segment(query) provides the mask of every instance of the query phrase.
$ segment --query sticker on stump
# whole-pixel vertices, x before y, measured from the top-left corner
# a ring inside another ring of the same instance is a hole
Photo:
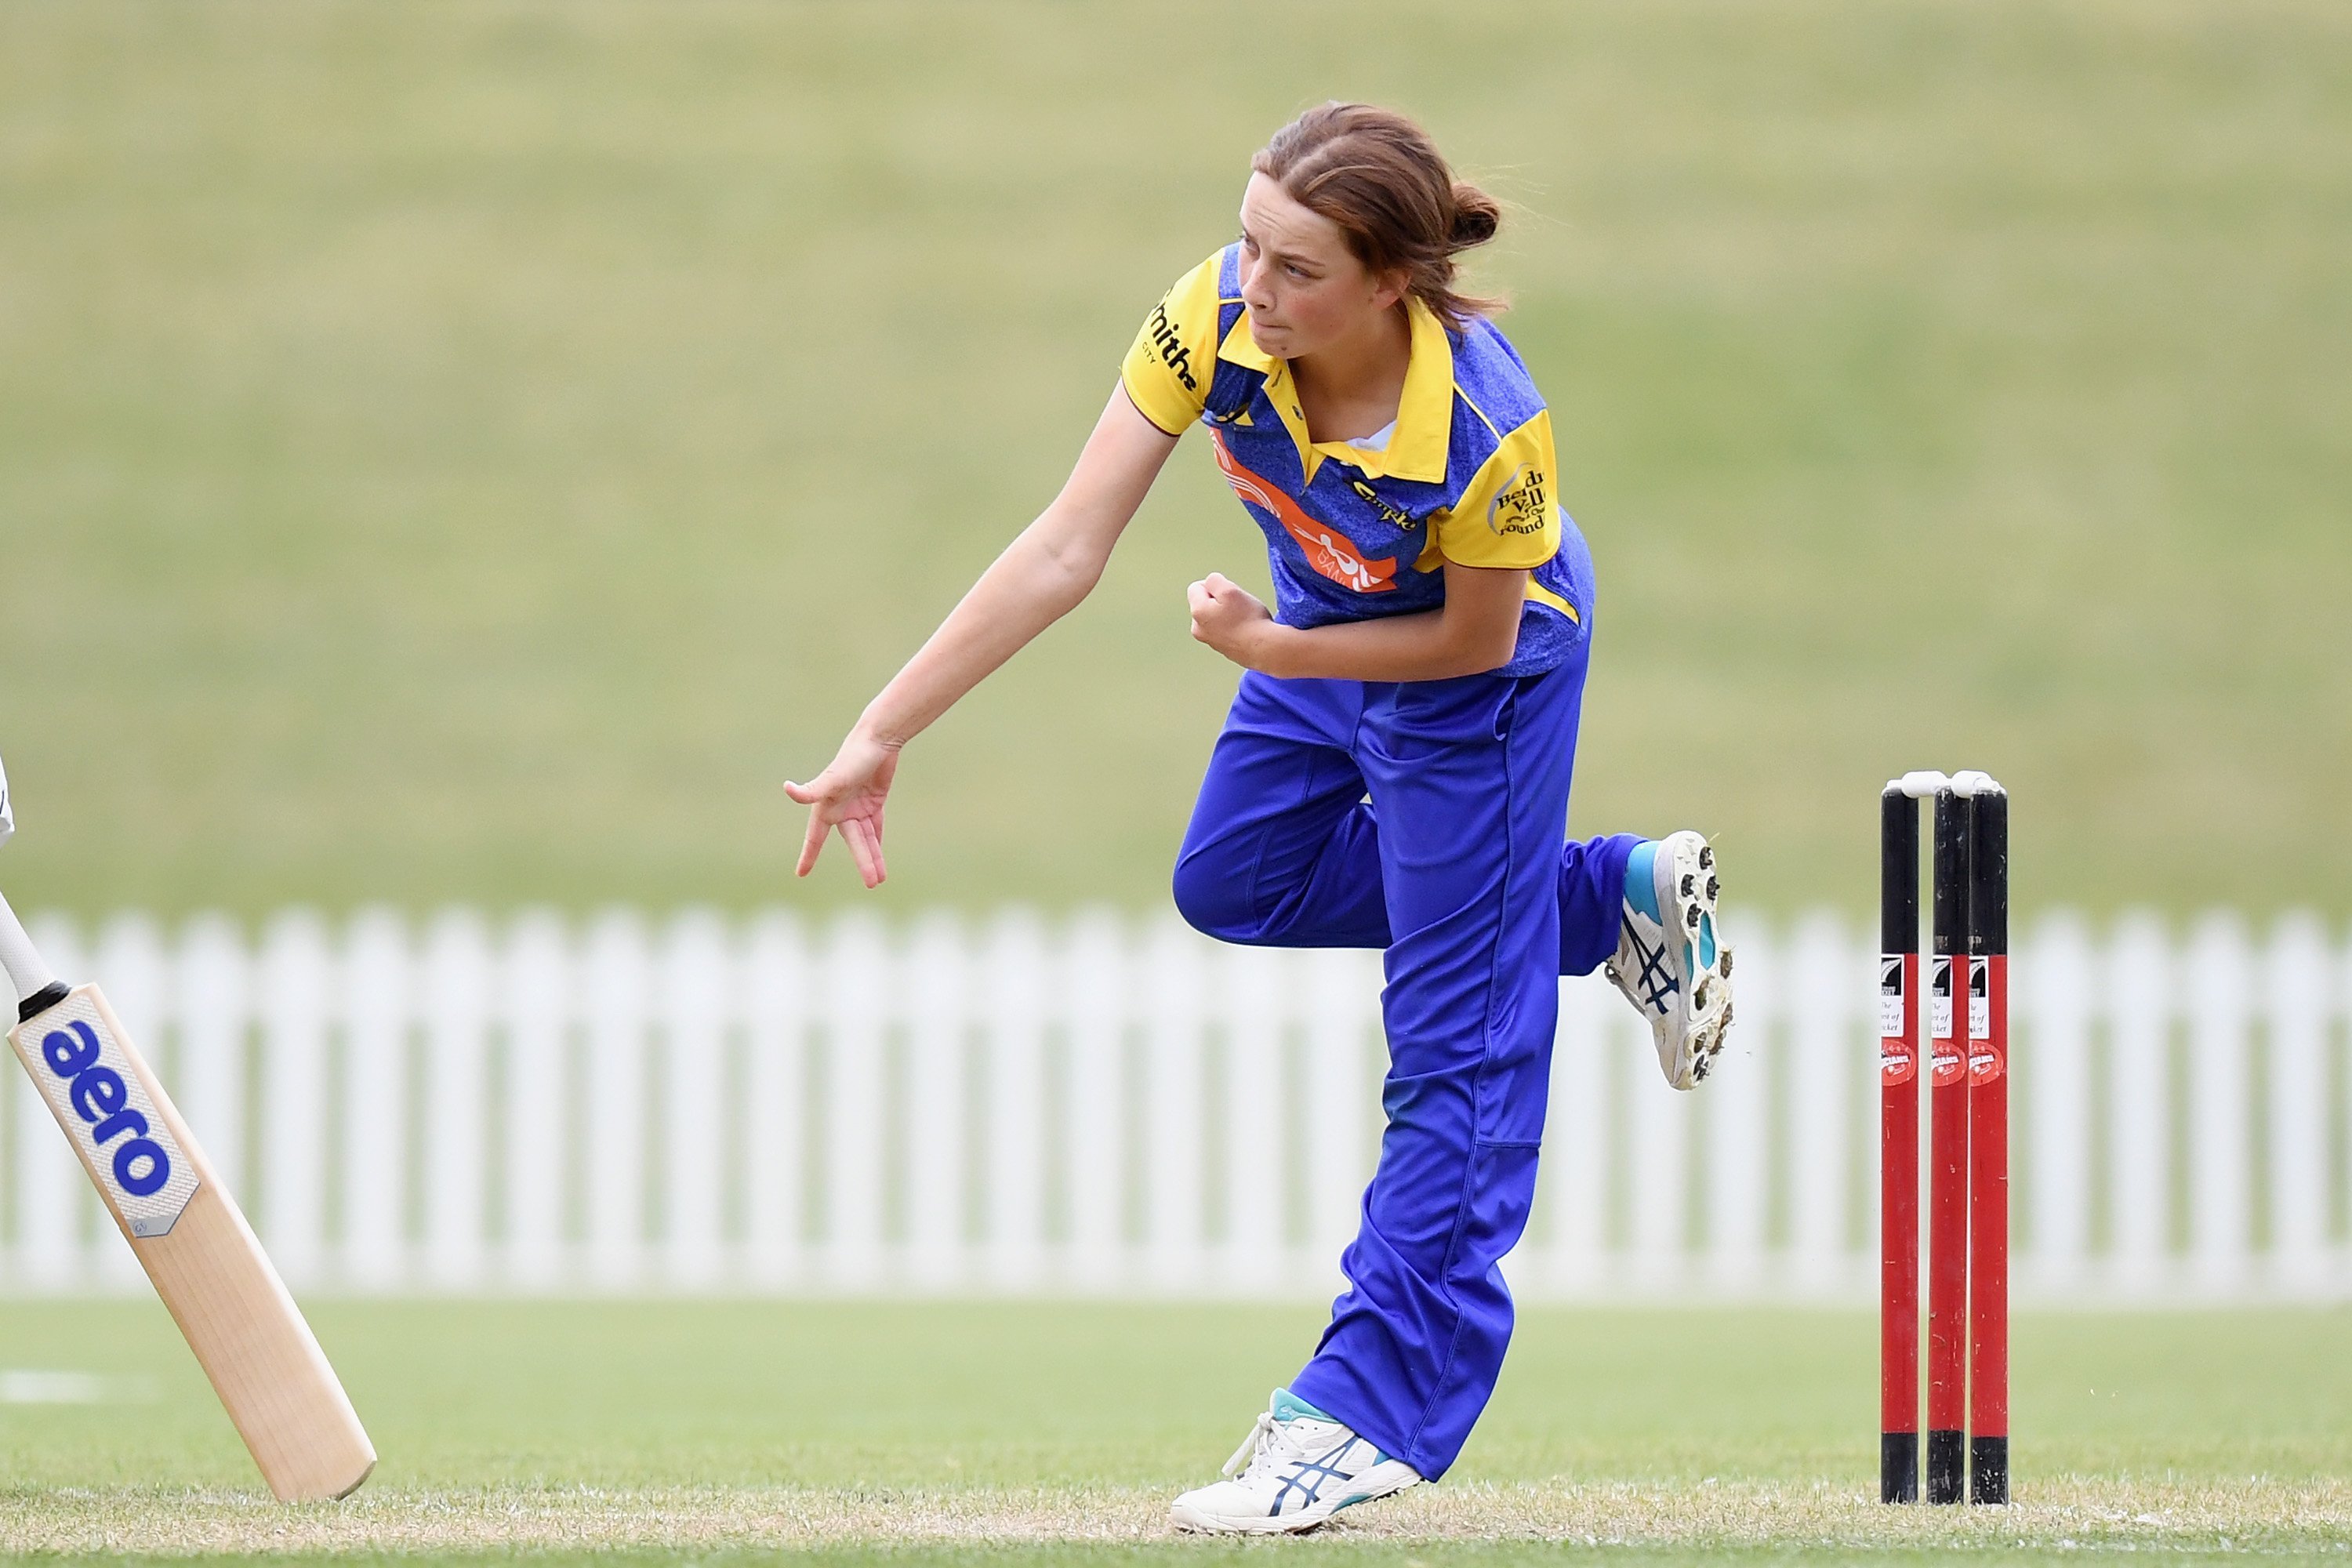
[[[1879,997],[1879,1034],[1882,1039],[1899,1037],[1906,1033],[1906,1024],[1905,1002],[1906,954],[1884,953],[1881,957]]]
[[[143,1083],[86,990],[79,992],[13,1033],[12,1040],[56,1118],[105,1187],[107,1196],[134,1237],[153,1237],[168,1234],[200,1184],[194,1169],[163,1123]]]
[[[1947,1086],[1960,1081],[1968,1066],[1963,1047],[1954,1037],[1953,959],[1948,955],[1935,955],[1930,960],[1928,1003],[1929,1007],[1931,1085]]]

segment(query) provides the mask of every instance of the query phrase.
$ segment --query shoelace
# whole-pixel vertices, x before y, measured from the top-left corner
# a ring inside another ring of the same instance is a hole
[[[1254,1471],[1259,1460],[1274,1448],[1296,1453],[1296,1446],[1282,1423],[1276,1421],[1270,1410],[1258,1413],[1251,1432],[1223,1465],[1220,1473],[1230,1478],[1247,1468]]]

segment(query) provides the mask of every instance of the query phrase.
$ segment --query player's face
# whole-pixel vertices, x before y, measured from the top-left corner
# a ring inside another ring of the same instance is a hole
[[[1294,200],[1268,177],[1253,173],[1242,203],[1240,278],[1251,332],[1262,352],[1281,359],[1298,359],[1368,330],[1402,297],[1402,280],[1375,276],[1357,258],[1337,224]]]

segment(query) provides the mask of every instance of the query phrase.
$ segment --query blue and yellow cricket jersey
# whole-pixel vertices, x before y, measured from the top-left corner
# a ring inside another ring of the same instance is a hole
[[[1239,290],[1239,244],[1211,257],[1179,280],[1146,320],[1122,365],[1122,384],[1139,411],[1171,436],[1196,420],[1208,426],[1217,464],[1268,539],[1278,621],[1298,627],[1434,609],[1444,604],[1444,563],[1531,570],[1516,656],[1496,674],[1528,675],[1556,668],[1582,637],[1593,606],[1590,557],[1557,498],[1557,465],[1549,413],[1517,353],[1492,322],[1475,318],[1462,332],[1450,330],[1417,298],[1410,299],[1411,355],[1397,421],[1383,450],[1310,438],[1287,363],[1262,353],[1249,331]]]

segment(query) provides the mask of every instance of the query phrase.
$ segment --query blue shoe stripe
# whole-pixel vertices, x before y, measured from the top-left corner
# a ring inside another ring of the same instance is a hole
[[[1640,970],[1632,982],[1643,992],[1646,1005],[1663,1016],[1668,1012],[1670,999],[1680,992],[1679,983],[1673,973],[1667,948],[1663,942],[1654,947],[1643,942],[1629,917],[1623,924],[1627,938],[1640,962]]]
[[[1351,1436],[1318,1458],[1299,1461],[1276,1489],[1267,1516],[1272,1517],[1280,1514],[1283,1502],[1292,1489],[1297,1489],[1305,1496],[1307,1506],[1312,1506],[1319,1498],[1320,1489],[1328,1480],[1351,1479],[1333,1462],[1342,1458],[1359,1439]],[[1313,1478],[1311,1484],[1306,1484],[1306,1477]]]

